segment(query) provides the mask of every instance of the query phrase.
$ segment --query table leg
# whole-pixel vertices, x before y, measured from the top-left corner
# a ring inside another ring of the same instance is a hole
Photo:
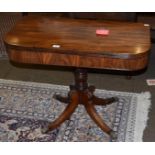
[[[71,97],[70,102],[67,106],[64,111],[55,121],[50,124],[49,125],[47,129],[46,128],[44,129],[43,130],[44,133],[50,132],[49,131],[54,129],[60,126],[65,120],[69,119],[69,118],[71,115],[75,110],[78,105],[78,93],[76,91],[72,91],[71,93]]]
[[[87,79],[87,70],[83,69],[76,69],[75,74],[75,84],[74,86],[70,86],[70,91],[68,97],[63,97],[59,95],[55,95],[54,98],[60,101],[68,104],[66,108],[62,114],[53,122],[48,126],[48,130],[45,131],[47,132],[56,128],[61,125],[64,121],[68,119],[75,110],[77,108],[78,104],[82,104],[85,106],[86,110],[90,116],[94,121],[104,132],[108,134],[114,138],[116,138],[116,136],[115,134],[110,127],[107,126],[102,119],[97,113],[96,109],[95,109],[94,105],[107,105],[112,103],[113,102],[118,101],[118,99],[117,97],[113,97],[105,99],[99,98],[94,95],[93,94],[95,90],[95,87],[93,86],[89,86],[88,88]]]

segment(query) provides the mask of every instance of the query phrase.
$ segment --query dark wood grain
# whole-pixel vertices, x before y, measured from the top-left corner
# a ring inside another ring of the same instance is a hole
[[[76,69],[74,75],[74,81],[75,81],[74,85],[70,86],[70,88],[69,95],[66,97],[59,95],[54,95],[54,98],[62,102],[66,103],[68,100],[68,105],[64,111],[55,121],[51,123],[45,131],[46,132],[52,130],[61,125],[61,123],[65,121],[66,119],[70,119],[69,118],[76,108],[78,104],[82,104],[85,106],[86,110],[90,116],[99,127],[106,133],[110,135],[113,131],[110,127],[106,125],[102,119],[97,113],[96,108],[95,110],[95,105],[107,105],[112,103],[118,101],[118,98],[114,97],[106,98],[108,99],[103,99],[99,98],[94,95],[95,87],[93,86],[88,86],[87,79],[87,70],[85,69]]]
[[[134,58],[117,58],[110,56],[99,56],[87,55],[69,54],[53,53],[45,51],[40,51],[29,49],[31,50],[20,49],[9,46],[6,46],[10,60],[21,63],[39,64],[48,65],[67,66],[79,67],[94,68],[104,69],[119,70],[124,70],[133,71],[142,69],[146,67],[148,63],[148,53],[145,53],[145,55]]]
[[[54,19],[47,17],[30,16],[26,17],[22,20],[5,36],[4,41],[6,45],[9,56],[12,61],[27,63],[56,65],[80,67],[97,68],[115,69],[122,70],[138,70],[143,68],[147,66],[148,60],[148,55],[150,47],[150,30],[149,26],[145,26],[141,23],[119,22],[102,21],[88,20],[66,19]],[[102,37],[97,35],[96,37],[95,30],[99,28],[105,28],[110,30],[110,35]],[[51,46],[55,44],[60,45],[60,48],[54,48]]]
[[[116,137],[114,131],[105,124],[97,113],[94,106],[97,105],[106,105],[118,100],[115,96],[107,99],[101,99],[93,95],[95,90],[95,86],[88,86],[87,79],[87,70],[81,68],[98,68],[103,69],[126,70],[133,71],[142,69],[146,67],[148,63],[148,58],[150,46],[150,32],[149,27],[141,23],[114,22],[110,22],[90,20],[62,19],[53,19],[49,17],[28,16],[18,23],[6,36],[4,40],[10,60],[15,62],[24,63],[48,65],[69,66],[78,67],[75,72],[75,85],[71,86],[71,89],[67,97],[63,97],[56,95],[56,99],[60,101],[69,102],[64,112],[53,122],[49,125],[47,131],[52,130],[56,128],[67,119],[69,118],[79,104],[83,104],[90,116],[101,129],[112,137]],[[105,28],[110,30],[110,35],[106,36],[96,36],[96,28]],[[58,48],[53,47],[53,45],[61,46]]]
[[[61,115],[53,122],[48,126],[47,130],[44,131],[47,132],[56,128],[60,126],[65,120],[70,118],[71,114],[74,112],[77,107],[79,103],[78,96],[78,92],[76,91],[71,91],[70,94],[71,92],[71,97],[70,101],[71,100],[70,102],[65,109]]]

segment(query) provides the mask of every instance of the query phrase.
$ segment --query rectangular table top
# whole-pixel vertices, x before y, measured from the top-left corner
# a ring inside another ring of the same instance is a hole
[[[142,23],[122,22],[101,21],[91,20],[64,19],[57,19],[49,17],[32,16],[28,16],[16,24],[16,25],[6,36],[4,40],[7,44],[14,46],[22,47],[26,47],[42,49],[46,49],[53,50],[57,52],[71,53],[88,54],[111,55],[118,56],[119,54],[127,56],[136,56],[144,53],[148,51],[150,47],[150,27]],[[109,35],[105,36],[100,36],[96,35],[96,29],[109,29]]]
[[[125,22],[121,22],[103,21],[78,19],[56,18],[41,16],[27,16],[17,23],[14,27],[10,32],[6,34],[4,40],[10,60],[15,62],[35,64],[51,65],[66,66],[78,67],[95,68],[133,71],[142,69],[146,67],[148,63],[148,58],[150,46],[150,29],[149,25],[141,23]],[[96,30],[109,30],[109,35],[102,36],[96,35]]]

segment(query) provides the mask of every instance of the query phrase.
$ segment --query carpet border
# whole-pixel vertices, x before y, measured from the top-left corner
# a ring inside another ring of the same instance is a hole
[[[133,116],[132,111],[134,111],[136,110],[136,121],[134,122],[135,124],[133,141],[136,142],[142,142],[143,140],[143,133],[147,125],[147,122],[149,118],[148,116],[151,105],[151,93],[147,91],[147,92],[136,93],[130,92],[116,91],[112,91],[100,89],[96,89],[96,92],[103,92],[114,93],[114,92],[118,94],[118,95],[122,93],[124,94],[122,95],[127,95],[127,96],[131,95],[135,96],[133,98],[134,100],[136,96],[137,98],[137,103],[136,108],[137,109],[132,109],[136,107],[132,104],[136,103],[133,100],[132,102],[129,114],[129,119],[127,127],[126,135],[126,142],[130,142],[128,141],[132,140],[127,138],[130,137],[130,130],[128,127],[130,127],[130,123],[131,125],[133,122],[132,123],[130,122],[130,118]],[[11,84],[9,83],[24,85],[28,86],[37,87],[38,86],[42,88],[61,87],[61,89],[69,90],[69,87],[64,85],[60,85],[45,83],[36,82],[22,81],[12,80],[0,79],[0,83],[6,83]]]

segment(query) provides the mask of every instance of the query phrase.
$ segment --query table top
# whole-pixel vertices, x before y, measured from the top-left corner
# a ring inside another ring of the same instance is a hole
[[[23,47],[37,49],[47,49],[52,52],[53,51],[59,53],[59,52],[68,54],[72,53],[83,55],[87,54],[91,55],[95,54],[100,55],[108,55],[112,57],[134,57],[142,55],[146,53],[150,48],[150,26],[142,23],[122,22],[103,21],[89,20],[69,19],[61,18],[63,19],[58,18],[35,16],[27,16],[29,17],[24,17],[21,21],[17,23],[13,29],[5,36],[4,40],[5,44],[16,47]],[[102,29],[109,29],[109,35],[105,36],[100,36],[96,35],[96,29]]]

